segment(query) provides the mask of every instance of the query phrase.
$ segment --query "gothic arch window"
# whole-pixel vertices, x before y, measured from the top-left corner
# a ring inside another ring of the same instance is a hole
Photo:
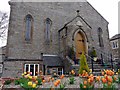
[[[50,33],[52,22],[49,18],[46,18],[45,23],[45,38],[46,44],[49,44],[50,42]]]
[[[31,41],[32,37],[32,33],[33,25],[33,20],[32,16],[28,14],[25,18],[25,30],[26,28],[25,33],[25,41]]]
[[[103,32],[101,28],[99,26],[98,30],[98,34],[99,44],[100,47],[104,47],[103,38]]]

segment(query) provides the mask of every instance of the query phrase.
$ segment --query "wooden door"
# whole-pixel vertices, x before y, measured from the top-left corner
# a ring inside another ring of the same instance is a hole
[[[79,59],[81,54],[81,53],[85,53],[85,40],[81,32],[78,32],[75,37],[75,42],[76,54],[76,59]]]

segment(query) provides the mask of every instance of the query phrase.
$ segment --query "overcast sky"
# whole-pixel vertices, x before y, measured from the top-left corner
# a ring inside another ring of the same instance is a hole
[[[120,0],[86,0],[102,15],[109,23],[109,33],[110,37],[111,37],[118,33],[118,1]],[[0,11],[8,12],[8,14],[10,10],[8,2],[10,0],[2,0],[0,3]]]

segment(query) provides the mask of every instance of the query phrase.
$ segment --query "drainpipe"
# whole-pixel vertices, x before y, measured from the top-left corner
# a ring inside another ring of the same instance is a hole
[[[59,53],[60,55],[60,32],[58,32],[58,43]]]

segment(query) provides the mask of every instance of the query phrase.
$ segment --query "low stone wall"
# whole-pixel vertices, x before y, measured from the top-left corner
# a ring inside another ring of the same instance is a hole
[[[21,77],[21,75],[24,71],[24,64],[27,63],[34,63],[32,64],[37,63],[41,65],[43,64],[43,62],[38,60],[39,61],[33,60],[29,61],[25,60],[27,61],[20,60],[18,61],[14,61],[10,60],[12,61],[6,61],[4,62],[3,71],[2,77]],[[40,65],[40,69],[41,71],[41,67]]]

